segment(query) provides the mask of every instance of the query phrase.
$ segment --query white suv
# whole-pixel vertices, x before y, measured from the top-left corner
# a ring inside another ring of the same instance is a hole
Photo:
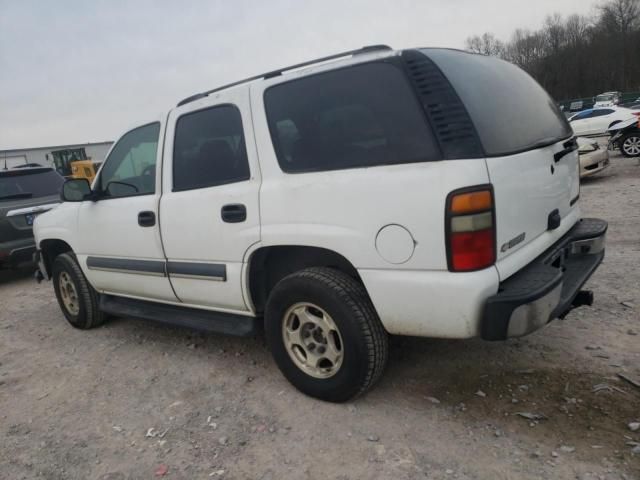
[[[500,340],[527,334],[593,299],[591,293],[580,289],[603,259],[606,221],[580,219],[578,151],[571,128],[548,94],[521,69],[498,59],[447,49],[394,50],[378,45],[279,70],[187,98],[161,118],[125,133],[114,145],[91,188],[85,180],[70,180],[63,186],[63,205],[37,218],[35,229],[40,263],[39,278],[52,278],[61,310],[73,326],[87,329],[101,324],[106,314],[141,317],[228,334],[249,335],[264,327],[273,355],[283,374],[302,392],[328,401],[345,401],[367,390],[380,376],[387,360],[387,335]],[[514,109],[512,98],[527,100]]]

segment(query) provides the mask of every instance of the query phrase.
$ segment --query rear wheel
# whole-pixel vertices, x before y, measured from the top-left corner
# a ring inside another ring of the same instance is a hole
[[[267,339],[277,364],[284,375],[293,385],[305,394],[327,401],[344,402],[368,390],[379,378],[386,364],[388,347],[387,335],[363,286],[356,280],[340,271],[328,268],[308,268],[286,277],[277,284],[269,296],[265,313],[265,327]]]
[[[88,282],[78,264],[76,257],[69,252],[55,257],[52,268],[52,277],[56,296],[61,309],[66,318],[73,327],[81,329],[88,329],[96,327],[102,324],[105,318],[103,313],[99,309],[99,303],[98,294]]]
[[[626,157],[636,157],[640,156],[640,132],[633,132],[626,135],[621,139],[619,143],[622,154]]]

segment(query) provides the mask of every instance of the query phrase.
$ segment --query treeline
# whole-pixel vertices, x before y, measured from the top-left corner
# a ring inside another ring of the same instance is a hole
[[[466,50],[501,57],[520,66],[535,78],[558,100],[593,96],[604,91],[640,91],[640,0],[609,0],[596,8],[596,16],[590,17],[575,14],[565,18],[557,14],[548,16],[542,28],[536,31],[517,29],[509,41],[503,42],[490,33],[469,37],[466,41]]]

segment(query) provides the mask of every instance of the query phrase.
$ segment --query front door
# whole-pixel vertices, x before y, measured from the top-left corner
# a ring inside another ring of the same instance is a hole
[[[260,182],[250,114],[248,89],[240,88],[217,94],[213,98],[179,107],[171,112],[167,126],[165,157],[167,161],[163,181],[163,194],[160,207],[162,240],[167,258],[167,271],[177,296],[185,304],[238,312],[247,312],[249,308],[243,296],[242,279],[244,256],[250,246],[260,240],[259,206],[258,199]]]
[[[162,124],[155,122],[132,130],[124,135],[110,151],[93,189],[100,195],[97,201],[85,201],[80,205],[78,222],[79,240],[77,255],[85,273],[92,285],[100,292],[154,300],[177,302],[165,271],[165,258],[161,241],[158,220],[158,206],[161,193],[161,183],[159,178],[161,155],[158,146]]]

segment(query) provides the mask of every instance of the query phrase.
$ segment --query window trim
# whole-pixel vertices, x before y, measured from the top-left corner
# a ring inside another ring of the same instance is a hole
[[[95,185],[99,188],[98,192],[100,201],[144,196],[157,194],[156,190],[158,175],[158,148],[156,148],[156,183],[153,192],[145,193],[138,193],[129,195],[117,196],[109,196],[104,194],[105,192],[102,188],[102,176],[104,168],[111,157],[112,152],[118,144],[125,136],[134,131],[143,128],[153,125],[159,125],[158,138],[158,147],[160,144],[160,139],[162,131],[162,123],[159,121],[155,121],[135,127],[121,135],[119,139],[114,143],[106,159],[102,163],[99,173],[96,178]]]
[[[271,142],[278,166],[281,172],[287,175],[294,175],[310,173],[327,172],[331,172],[388,166],[396,166],[435,162],[444,160],[442,152],[436,136],[411,82],[407,75],[401,62],[397,57],[387,57],[378,59],[346,65],[336,68],[317,72],[295,78],[291,78],[268,86],[262,93],[262,104],[266,121],[270,136]],[[285,170],[280,160],[281,156],[281,149],[279,136],[274,132],[269,116],[266,105],[266,98],[267,92],[274,88],[291,83],[327,74],[373,64],[381,64],[390,65],[398,70],[406,85],[411,96],[414,100],[426,127],[432,136],[434,145],[439,153],[439,158],[432,160],[419,160],[403,162],[384,162],[371,165],[352,166],[344,168],[316,168],[301,170]]]
[[[171,165],[172,178],[171,179],[171,192],[174,193],[218,187],[225,185],[250,181],[252,177],[246,138],[247,138],[241,109],[236,104],[229,102],[212,105],[182,113],[176,118],[173,124],[174,125]],[[185,188],[175,188],[175,153],[178,123],[182,117],[222,107],[231,107],[236,110],[239,115],[246,160],[248,169],[248,174],[247,178],[224,181],[210,185]]]

